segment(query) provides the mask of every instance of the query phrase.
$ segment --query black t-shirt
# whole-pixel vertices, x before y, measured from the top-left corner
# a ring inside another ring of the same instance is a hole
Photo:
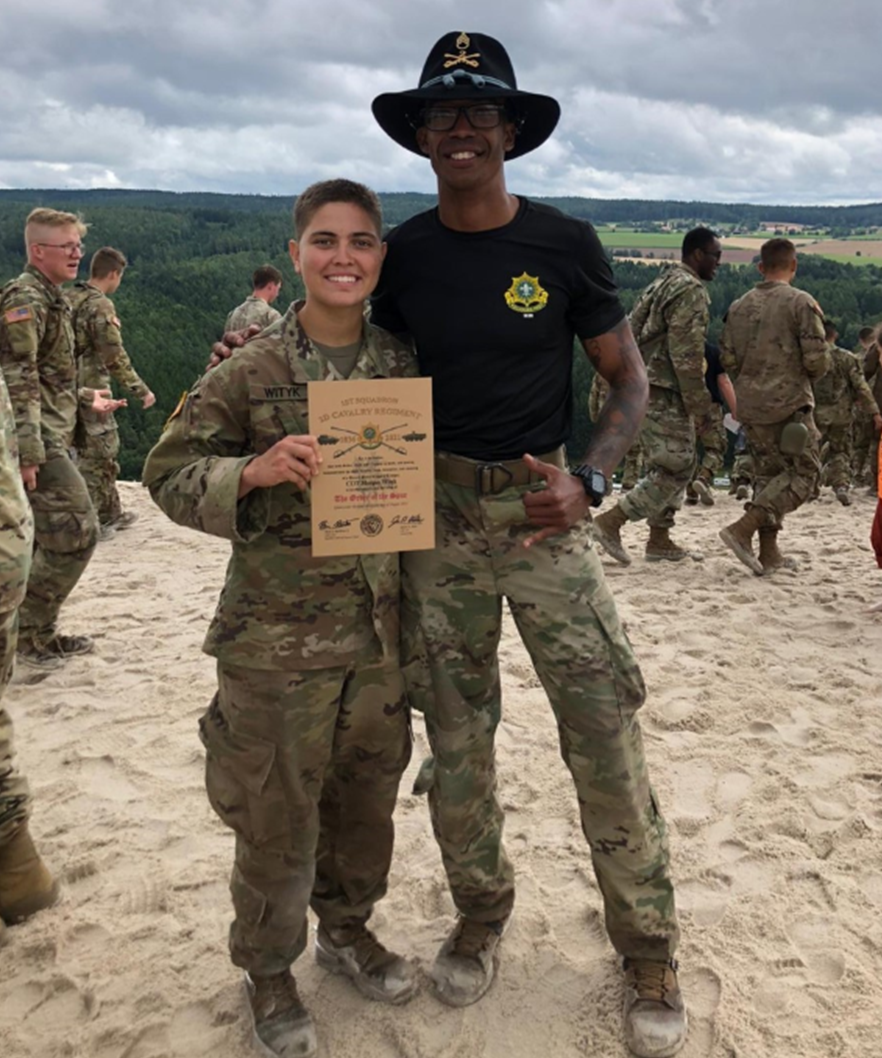
[[[587,339],[606,333],[625,318],[608,261],[592,226],[545,205],[521,199],[517,216],[505,227],[481,232],[458,232],[443,226],[435,209],[411,218],[389,233],[387,255],[372,309],[372,322],[395,333],[408,333],[414,338],[421,374],[432,377],[437,449],[485,461],[520,458],[527,451],[538,454],[553,450],[569,437],[572,418],[572,360],[574,335]]]

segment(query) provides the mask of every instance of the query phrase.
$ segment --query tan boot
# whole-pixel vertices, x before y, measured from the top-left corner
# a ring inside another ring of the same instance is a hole
[[[624,547],[620,535],[622,527],[627,523],[628,519],[618,504],[609,510],[597,516],[593,520],[594,534],[598,544],[619,563],[626,566],[631,564],[632,559]]]
[[[245,987],[253,1020],[254,1032],[262,1053],[280,1058],[314,1058],[317,1052],[317,1041],[312,1019],[300,1000],[295,981],[289,970],[281,973],[263,977],[245,974]]]
[[[642,1058],[670,1058],[682,1048],[686,1040],[688,1021],[686,1008],[678,983],[676,961],[662,962],[626,959],[624,963],[625,981],[624,1018],[625,1038],[631,1053]]]
[[[712,490],[712,480],[706,475],[699,475],[692,483],[693,489],[702,505],[710,507],[715,505],[715,499]]]
[[[778,548],[777,539],[779,529],[775,527],[761,527],[759,531],[759,560],[766,575],[778,569],[786,569],[795,570],[799,568],[795,560],[782,554]]]
[[[752,545],[753,536],[765,521],[765,513],[761,508],[750,507],[738,521],[720,530],[719,535],[721,539],[733,552],[739,560],[757,575],[763,575],[764,569],[758,558],[753,554]]]
[[[53,905],[57,901],[59,888],[37,852],[26,825],[22,825],[10,840],[0,847],[0,916],[9,924],[20,922],[38,911]]]
[[[690,557],[690,552],[677,544],[671,539],[667,528],[650,527],[650,534],[645,551],[645,557],[647,561],[680,561]]]

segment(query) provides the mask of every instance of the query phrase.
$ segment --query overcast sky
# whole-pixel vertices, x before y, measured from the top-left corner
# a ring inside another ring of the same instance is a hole
[[[882,4],[875,0],[445,0],[27,0],[0,0],[0,187],[112,187],[294,194],[316,179],[345,174],[383,191],[434,190],[428,162],[397,147],[374,123],[368,104],[380,92],[414,88],[430,45],[447,30],[485,32],[503,41],[513,59],[520,87],[557,97],[564,113],[554,137],[541,149],[509,165],[509,188],[527,194],[752,202],[841,204],[882,200]]]

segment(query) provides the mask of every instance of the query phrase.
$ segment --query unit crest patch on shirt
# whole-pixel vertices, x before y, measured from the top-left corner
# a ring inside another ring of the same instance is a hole
[[[531,315],[545,307],[549,297],[548,292],[541,286],[538,276],[530,276],[525,272],[517,277],[513,277],[511,286],[505,293],[505,299],[509,308],[522,314]]]

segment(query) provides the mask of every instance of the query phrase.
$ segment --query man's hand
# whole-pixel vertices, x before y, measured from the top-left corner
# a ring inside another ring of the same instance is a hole
[[[221,341],[213,344],[206,371],[210,370],[218,365],[231,356],[235,348],[243,346],[251,338],[258,334],[263,328],[258,324],[253,324],[243,330],[239,331],[225,332]]]
[[[142,399],[142,406],[145,410],[153,406],[156,402],[156,398],[154,392],[148,392]]]
[[[20,470],[22,481],[27,491],[34,491],[37,486],[37,479],[39,468],[38,464],[29,466],[21,465]]]
[[[567,532],[571,527],[584,519],[590,508],[590,502],[581,481],[567,471],[551,464],[541,462],[531,455],[525,454],[523,458],[525,463],[533,473],[541,475],[545,479],[546,487],[541,490],[525,494],[524,503],[529,520],[536,525],[543,526],[541,530],[524,540],[523,547],[529,548],[549,537]]]
[[[283,438],[264,453],[256,457],[247,464],[242,472],[238,493],[239,500],[255,488],[269,488],[286,481],[294,484],[301,490],[307,490],[310,481],[319,471],[321,461],[316,438],[311,435],[290,435]]]
[[[109,413],[121,408],[127,407],[127,400],[113,398],[111,390],[107,389],[94,391],[91,408],[95,412],[103,414]]]
[[[878,436],[878,434],[882,433],[882,415],[878,414],[873,415],[873,423],[875,432]]]

